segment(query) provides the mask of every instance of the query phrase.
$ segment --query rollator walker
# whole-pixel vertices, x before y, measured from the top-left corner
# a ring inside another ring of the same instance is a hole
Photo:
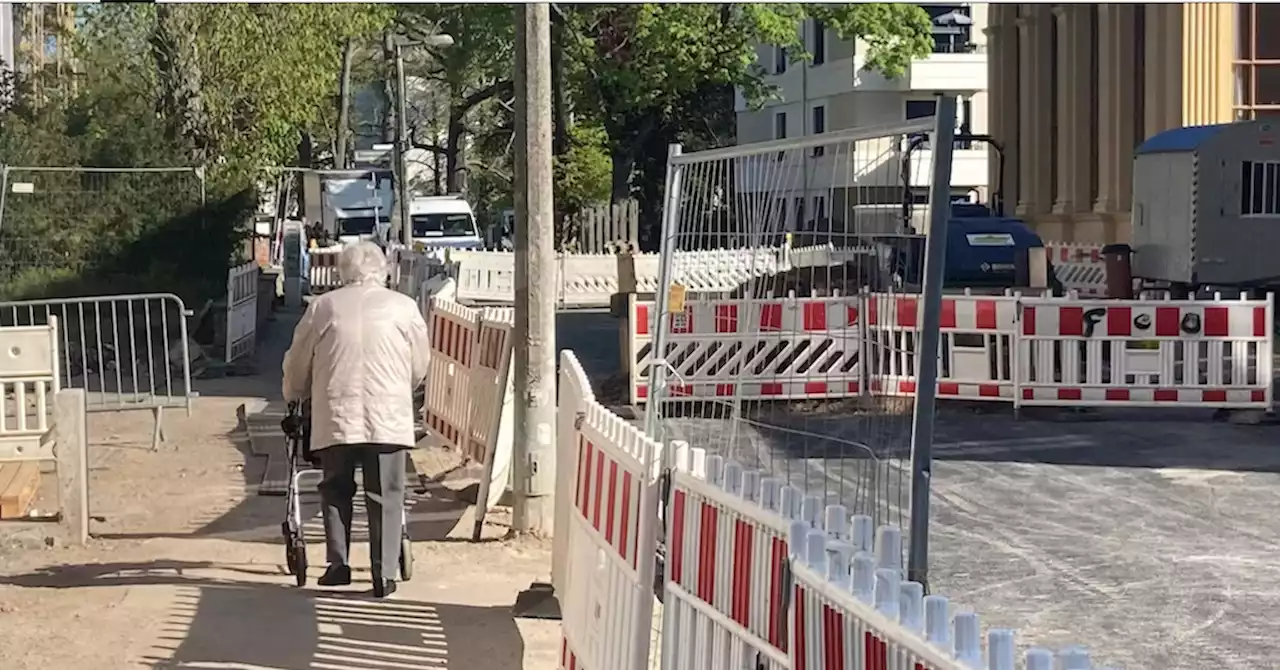
[[[286,550],[286,563],[290,574],[294,575],[297,586],[301,587],[306,585],[308,567],[301,509],[301,484],[304,478],[318,483],[323,476],[318,459],[312,451],[310,443],[310,402],[291,401],[288,406],[288,416],[280,423],[286,437],[288,464],[286,502],[286,520],[281,524]],[[399,570],[400,581],[409,582],[413,573],[413,554],[408,529],[407,511],[402,509],[403,518]],[[300,462],[308,466],[300,468]]]

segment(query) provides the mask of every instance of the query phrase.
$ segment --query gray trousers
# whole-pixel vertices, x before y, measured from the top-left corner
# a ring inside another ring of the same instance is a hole
[[[351,538],[354,497],[357,491],[355,472],[357,465],[362,469],[367,511],[372,570],[375,579],[397,580],[402,536],[405,492],[406,447],[381,444],[333,445],[318,451],[324,476],[318,487],[322,500],[328,564],[348,566],[348,554]]]

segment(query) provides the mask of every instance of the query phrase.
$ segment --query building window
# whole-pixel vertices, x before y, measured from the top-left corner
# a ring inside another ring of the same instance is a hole
[[[776,198],[775,203],[776,209],[774,213],[775,215],[775,221],[779,223],[777,230],[785,230],[787,219],[786,213],[787,207],[787,198]]]
[[[939,5],[927,4],[922,6],[930,16],[933,24],[934,53],[972,53],[976,48],[971,39],[972,21],[969,5]]]
[[[1243,161],[1241,172],[1241,216],[1275,217],[1280,216],[1280,162]]]
[[[803,196],[799,196],[794,198],[793,214],[794,222],[793,230],[803,230],[804,226],[805,208],[805,200]]]
[[[787,116],[786,112],[776,112],[774,115],[774,139],[787,139]]]
[[[774,74],[782,74],[786,72],[788,56],[786,49],[780,46],[774,47]]]
[[[829,221],[829,216],[826,209],[826,196],[813,196],[813,216],[814,224],[813,229],[817,230],[821,227],[820,224]]]
[[[813,134],[821,134],[825,132],[825,106],[817,105],[812,108],[812,117],[811,126]],[[816,157],[824,155],[824,146],[814,146],[811,154]]]
[[[1240,3],[1237,10],[1238,14],[1236,59],[1234,64],[1236,88],[1235,95],[1235,118],[1240,119],[1257,118],[1280,109],[1280,40],[1273,30],[1263,28],[1280,23],[1280,5],[1260,3]]]
[[[826,31],[825,24],[819,20],[814,20],[811,22],[812,38],[811,50],[812,54],[812,65],[816,66],[824,64],[826,60]]]
[[[936,100],[907,100],[905,103],[905,120],[911,120],[930,117],[936,114]]]

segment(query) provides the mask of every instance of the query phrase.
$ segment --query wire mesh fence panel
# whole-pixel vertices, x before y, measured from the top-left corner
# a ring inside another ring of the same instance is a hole
[[[930,118],[889,126],[853,129],[822,135],[685,154],[674,148],[669,163],[663,230],[660,291],[635,324],[649,339],[633,344],[648,403],[647,427],[659,441],[683,440],[803,489],[814,509],[837,503],[880,524],[908,525],[912,392],[918,317],[898,314],[904,301],[912,305],[920,282],[932,151],[906,151],[926,141],[935,121]],[[699,291],[706,268],[699,252],[709,249],[734,250],[747,277],[729,291]]]
[[[73,279],[88,267],[121,271],[112,264],[131,251],[130,246],[153,237],[172,225],[180,225],[203,205],[205,196],[203,168],[113,168],[0,166],[0,281],[0,296],[12,298],[61,281]]]

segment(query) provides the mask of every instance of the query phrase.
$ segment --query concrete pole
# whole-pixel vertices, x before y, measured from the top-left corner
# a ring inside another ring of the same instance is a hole
[[[950,187],[957,106],[956,96],[939,96],[936,108],[935,129],[930,141],[934,156],[930,186],[929,226],[925,246],[925,260],[922,290],[923,313],[917,352],[917,388],[911,440],[912,485],[911,489],[908,579],[923,584],[927,593],[928,559],[929,507],[931,492],[932,456],[940,342],[940,323],[950,208]]]
[[[407,119],[407,89],[404,69],[403,48],[398,43],[395,47],[395,71],[397,87],[397,101],[395,150],[396,170],[395,180],[396,184],[396,199],[401,243],[407,248],[413,248],[412,229],[409,204],[409,183],[407,153],[409,138]]]
[[[515,226],[515,322],[514,385],[515,401],[513,530],[518,533],[550,534],[554,517],[556,401],[555,296],[556,267],[553,242],[552,117],[550,8],[548,3],[519,4],[516,9],[515,145],[516,149]]]

